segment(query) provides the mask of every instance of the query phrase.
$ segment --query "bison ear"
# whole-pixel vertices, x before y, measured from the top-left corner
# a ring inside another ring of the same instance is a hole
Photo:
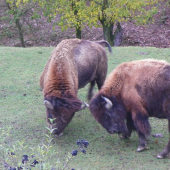
[[[110,109],[113,105],[111,101],[107,98],[103,96],[101,96],[106,102],[105,108],[108,109]]]
[[[44,100],[44,104],[47,108],[52,109],[54,108],[52,104],[47,100]]]

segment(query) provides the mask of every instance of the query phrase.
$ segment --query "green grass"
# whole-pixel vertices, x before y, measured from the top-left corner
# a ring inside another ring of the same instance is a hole
[[[154,118],[150,118],[152,130],[152,134],[157,133],[161,133],[165,136],[162,138],[158,138],[150,137],[148,143],[150,149],[139,153],[135,152],[138,146],[138,135],[134,132],[129,140],[121,140],[118,135],[109,135],[106,131],[92,116],[88,109],[76,113],[70,124],[66,128],[62,137],[53,139],[53,148],[59,153],[50,161],[54,162],[58,159],[63,162],[68,153],[77,148],[76,141],[79,139],[85,139],[90,143],[86,154],[80,153],[70,162],[67,169],[73,168],[76,170],[117,170],[121,169],[130,170],[151,170],[170,169],[170,158],[159,160],[154,157],[162,150],[168,142],[169,137],[167,124],[167,120],[161,120]],[[46,117],[45,108],[43,104],[43,95],[39,85],[39,78],[44,67],[53,49],[52,47],[19,48],[5,47],[0,47],[0,127],[8,126],[12,126],[11,144],[18,140],[22,141],[24,139],[26,144],[31,147],[35,147],[42,142],[45,138]],[[113,53],[108,55],[109,60],[108,65],[109,65],[108,72],[109,73],[118,65],[123,62],[141,59],[149,58],[164,59],[170,62],[170,49],[145,48],[137,47],[117,47],[113,49]],[[78,96],[83,101],[87,102],[86,97],[88,87],[79,90]],[[31,150],[27,149],[22,151],[21,155],[26,154],[31,154]],[[94,92],[97,93],[97,87]]]

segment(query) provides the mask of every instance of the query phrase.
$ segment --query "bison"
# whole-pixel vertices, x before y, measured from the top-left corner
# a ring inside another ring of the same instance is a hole
[[[97,83],[99,90],[104,83],[107,73],[107,54],[105,48],[100,44],[104,43],[108,48],[111,53],[111,47],[108,42],[103,40],[94,42],[85,40],[75,39],[68,39],[61,41],[53,51],[44,69],[40,78],[40,85],[43,91],[44,97],[44,103],[46,107],[47,121],[51,125],[50,118],[54,120],[51,126],[55,129],[54,132],[57,135],[62,135],[65,128],[71,120],[75,113],[81,109],[82,103],[77,96],[78,90],[86,85],[87,85],[90,81],[91,85],[88,92],[88,99],[90,100],[92,96],[92,91],[95,83]]]
[[[163,60],[145,59],[146,60],[141,60],[122,63],[117,68],[112,71],[104,83],[102,87],[99,91],[90,102],[89,108],[92,114],[97,121],[111,134],[118,133],[124,138],[130,138],[132,130],[136,130],[138,134],[139,138],[139,146],[137,149],[138,153],[146,148],[146,139],[149,134],[151,129],[148,117],[154,117],[162,119],[168,119],[169,127],[169,133],[170,131],[170,64]],[[167,145],[157,156],[157,158],[165,158],[169,154],[170,150],[170,139]]]

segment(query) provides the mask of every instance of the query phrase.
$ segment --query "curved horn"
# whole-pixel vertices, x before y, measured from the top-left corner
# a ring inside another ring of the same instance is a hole
[[[108,98],[101,96],[106,102],[105,108],[106,107],[108,109],[109,109],[114,105],[112,103]]]
[[[81,110],[86,109],[84,108],[89,107],[89,105],[87,103],[83,102],[80,109]]]
[[[47,100],[44,100],[44,104],[47,108],[52,109],[54,108],[52,104]]]

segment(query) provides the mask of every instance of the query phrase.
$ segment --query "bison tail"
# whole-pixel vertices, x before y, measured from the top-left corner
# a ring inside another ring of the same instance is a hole
[[[104,43],[108,48],[109,52],[112,53],[112,49],[110,45],[107,41],[103,40],[99,41],[96,41],[96,43],[100,44]]]

